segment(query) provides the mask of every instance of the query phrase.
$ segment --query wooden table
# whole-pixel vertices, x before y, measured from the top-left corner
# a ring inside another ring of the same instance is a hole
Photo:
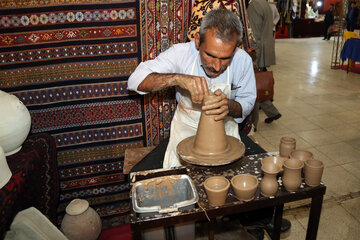
[[[226,177],[230,180],[232,176],[242,173],[249,173],[258,177],[260,183],[262,177],[261,166],[261,159],[271,154],[266,153],[248,156],[226,166],[212,167],[187,166],[171,170],[152,172],[152,171],[136,173],[132,179],[132,182],[154,177],[177,174],[188,174],[193,180],[199,195],[199,200],[194,209],[181,212],[164,214],[148,217],[140,217],[131,209],[130,222],[134,239],[141,239],[141,230],[148,228],[163,226],[172,226],[179,223],[210,219],[210,227],[215,221],[216,217],[229,215],[263,208],[271,206],[275,206],[275,226],[272,235],[273,239],[280,239],[280,229],[284,204],[308,198],[312,198],[306,237],[306,239],[316,239],[323,199],[327,187],[323,183],[316,187],[309,187],[303,182],[300,187],[296,192],[287,192],[282,185],[281,178],[279,176],[279,189],[275,197],[263,197],[260,193],[260,184],[259,185],[254,200],[247,202],[239,201],[236,197],[232,189],[230,188],[225,205],[220,207],[211,207],[208,202],[202,183],[207,177],[215,175],[222,175]],[[214,232],[212,228],[209,233],[209,239],[214,239]]]

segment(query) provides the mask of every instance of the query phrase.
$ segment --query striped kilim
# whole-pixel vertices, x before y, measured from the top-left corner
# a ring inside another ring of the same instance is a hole
[[[141,61],[153,58],[173,44],[185,41],[191,0],[179,1],[149,0],[66,0],[1,0],[0,5],[0,89],[17,96],[29,109],[32,119],[31,133],[49,132],[56,140],[58,166],[60,181],[60,203],[58,209],[58,221],[61,221],[66,206],[74,198],[86,199],[102,218],[104,229],[128,222],[129,206],[129,186],[128,177],[122,173],[125,149],[146,146],[156,145],[163,139],[169,136],[170,122],[176,107],[173,89],[143,96],[127,91],[127,79]]]

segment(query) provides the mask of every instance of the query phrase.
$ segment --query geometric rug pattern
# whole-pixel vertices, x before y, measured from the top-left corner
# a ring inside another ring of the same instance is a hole
[[[154,58],[174,43],[183,42],[186,38],[190,0],[182,1],[147,0],[110,0],[106,1],[94,0],[54,0],[50,1],[40,0],[28,1],[6,0],[0,2],[0,89],[17,96],[29,109],[32,120],[31,133],[50,133],[56,142],[59,175],[60,195],[58,210],[58,221],[61,221],[66,206],[74,198],[86,199],[102,218],[104,229],[128,222],[129,206],[129,185],[128,176],[122,173],[125,149],[146,146],[156,145],[163,139],[169,136],[170,122],[176,108],[173,89],[143,96],[127,91],[127,80],[140,61]]]

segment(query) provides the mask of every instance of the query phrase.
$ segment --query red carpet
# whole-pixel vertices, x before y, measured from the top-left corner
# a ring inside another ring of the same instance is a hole
[[[99,240],[132,240],[132,235],[131,231],[130,224],[125,224],[113,228],[107,229],[102,231],[98,239]]]
[[[350,69],[349,68],[349,72],[351,72],[355,73],[360,74],[360,64],[355,64],[355,67]],[[343,65],[337,66],[338,69],[341,69],[346,71],[347,69],[347,64],[345,64]]]

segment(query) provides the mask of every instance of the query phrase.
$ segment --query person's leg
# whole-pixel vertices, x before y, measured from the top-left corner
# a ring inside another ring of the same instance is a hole
[[[266,100],[264,101],[259,103],[260,106],[262,110],[263,110],[267,117],[274,117],[278,115],[279,113],[280,115],[280,113],[276,107],[275,107],[271,101],[272,100]]]
[[[149,170],[158,169],[163,168],[163,163],[165,152],[166,151],[169,140],[168,138],[160,142],[158,146],[141,160],[141,161],[132,168],[130,172],[135,172]]]
[[[252,114],[253,114],[254,124],[253,122],[254,126],[254,132],[258,131],[257,130],[257,126],[259,118],[259,102],[256,101],[254,107]]]
[[[327,39],[327,35],[328,27],[325,23],[324,25],[324,30],[323,34],[324,36],[323,40],[326,40]]]

